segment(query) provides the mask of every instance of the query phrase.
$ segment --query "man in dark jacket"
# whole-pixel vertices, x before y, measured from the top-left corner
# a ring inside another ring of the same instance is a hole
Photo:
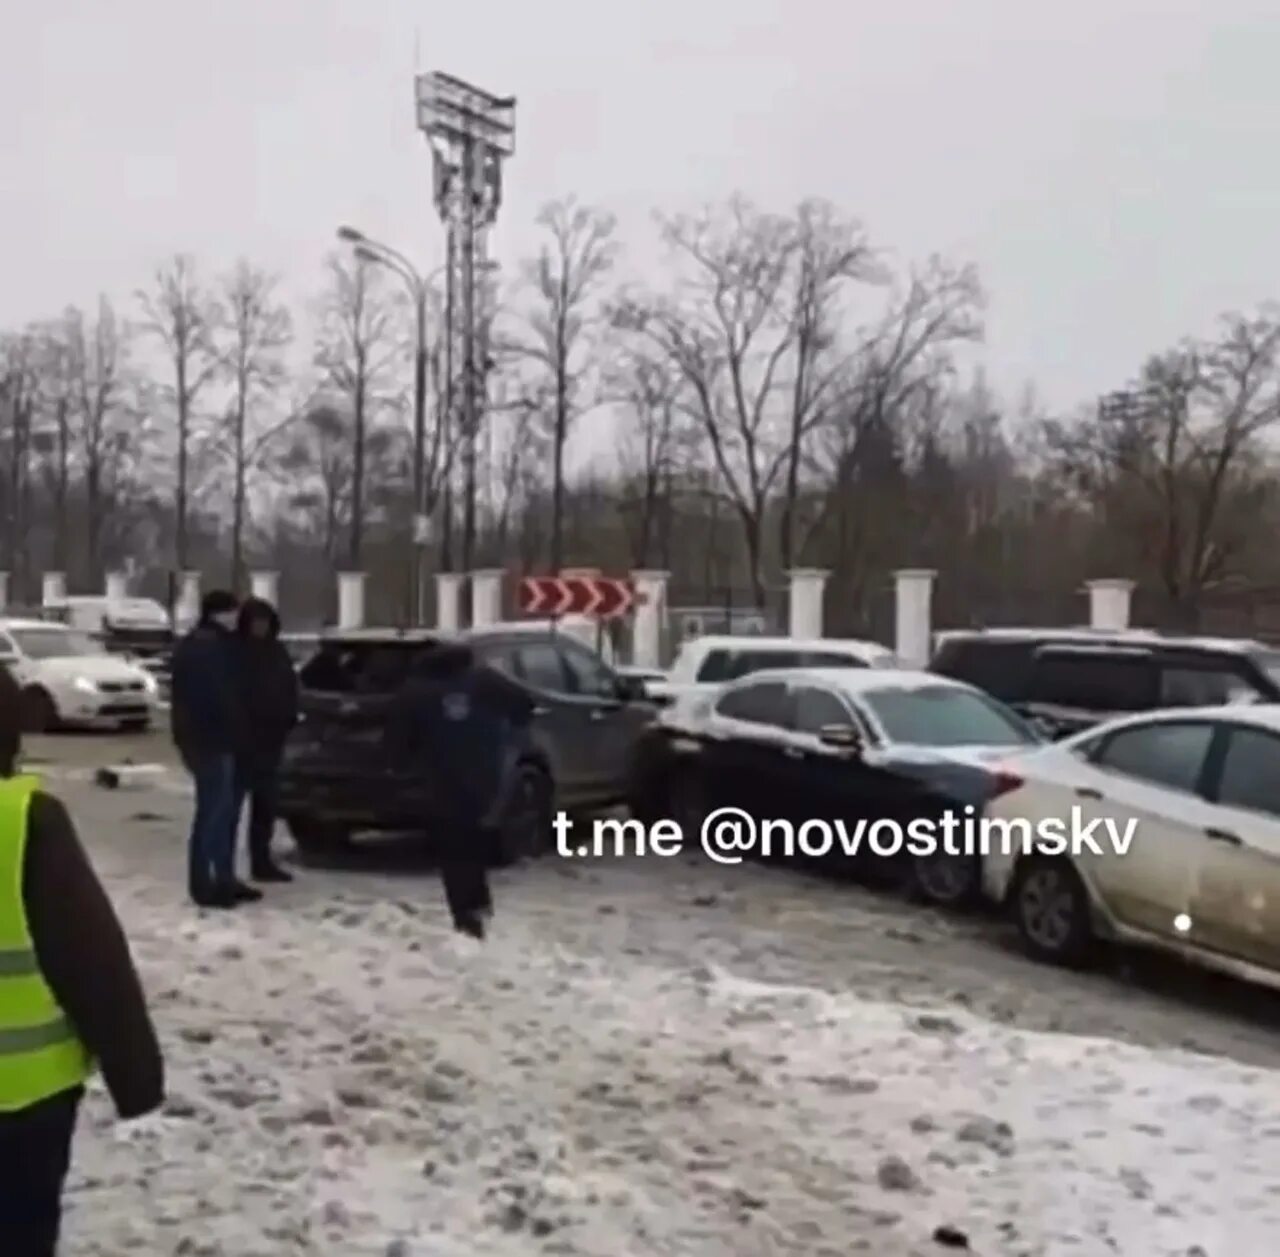
[[[284,743],[298,719],[299,698],[296,671],[286,648],[279,640],[280,622],[276,610],[267,600],[248,599],[240,609],[238,627],[243,711],[246,719],[246,734],[237,757],[237,819],[247,797],[249,802],[248,843],[251,877],[258,882],[287,882],[293,879],[271,859],[271,844],[277,816],[278,778]]]
[[[448,907],[456,930],[483,939],[486,921],[492,914],[492,900],[485,866],[493,843],[490,829],[509,765],[509,753],[517,733],[532,718],[533,704],[523,690],[495,671],[477,663],[469,646],[442,643],[426,651],[414,677],[403,687],[390,723],[402,754],[423,765],[439,788],[440,865]]]
[[[234,866],[236,814],[235,755],[245,739],[245,721],[241,706],[235,631],[239,602],[231,592],[212,591],[203,598],[200,621],[175,649],[172,666],[171,715],[173,737],[181,759],[194,780],[196,797],[189,847],[189,892],[194,902],[201,907],[230,908],[243,901],[260,899],[262,894],[236,880]]]
[[[16,1041],[31,1030],[9,1029],[16,1045],[7,1053],[0,1035],[0,1252],[7,1257],[54,1257],[61,1223],[61,1196],[85,1080],[94,1069],[101,1074],[121,1120],[137,1119],[159,1108],[164,1099],[164,1072],[161,1052],[124,933],[62,803],[42,791],[37,780],[17,776],[20,695],[11,674],[0,667],[0,861],[17,874],[13,887],[0,887],[0,918],[6,922],[6,965],[0,977],[0,1020],[10,1026],[31,1019],[34,983],[48,989],[48,1012],[55,1016],[42,1030],[63,1026],[63,1042],[47,1032],[36,1047]],[[15,929],[35,955],[31,969],[19,968],[13,946]]]

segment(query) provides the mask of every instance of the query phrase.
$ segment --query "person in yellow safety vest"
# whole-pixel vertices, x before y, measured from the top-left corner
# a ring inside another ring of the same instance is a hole
[[[61,1221],[61,1198],[78,1111],[88,1079],[99,1071],[121,1119],[138,1118],[159,1108],[164,1098],[163,1060],[125,935],[61,802],[42,791],[37,778],[16,774],[20,745],[20,691],[10,672],[0,665],[0,1254],[4,1257],[55,1257]]]

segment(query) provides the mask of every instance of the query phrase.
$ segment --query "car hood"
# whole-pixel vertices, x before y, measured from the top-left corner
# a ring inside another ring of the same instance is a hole
[[[145,681],[147,675],[143,669],[124,659],[108,655],[85,655],[81,656],[31,661],[45,675],[51,678],[71,682],[80,677],[95,682],[132,682]]]

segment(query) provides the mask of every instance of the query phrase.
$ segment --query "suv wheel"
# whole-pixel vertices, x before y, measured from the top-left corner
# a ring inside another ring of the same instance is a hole
[[[1015,875],[1010,904],[1016,925],[1027,949],[1037,958],[1061,965],[1078,966],[1088,962],[1095,944],[1088,895],[1078,873],[1068,860],[1061,858],[1031,857],[1021,862]]]
[[[978,858],[968,855],[936,851],[928,855],[912,855],[910,869],[910,887],[915,896],[931,904],[957,909],[970,907],[977,900],[981,879],[981,864]]]
[[[292,816],[285,819],[288,829],[300,851],[305,854],[333,854],[348,849],[351,841],[351,830],[340,824],[314,817]]]
[[[683,834],[689,837],[699,834],[709,810],[704,786],[700,774],[690,766],[685,766],[672,774],[667,787],[667,811],[671,820],[675,822]]]
[[[545,854],[552,843],[553,793],[551,783],[544,772],[534,764],[523,764],[517,770],[516,779],[496,830],[492,860],[499,867],[509,866],[524,858],[532,858]]]

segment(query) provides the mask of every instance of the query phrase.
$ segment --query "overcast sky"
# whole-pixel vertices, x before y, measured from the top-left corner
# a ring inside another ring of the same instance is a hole
[[[533,246],[536,207],[568,191],[616,211],[640,267],[653,265],[649,210],[691,208],[739,190],[778,209],[819,194],[863,218],[875,238],[904,259],[939,251],[978,263],[991,297],[987,358],[994,381],[1010,391],[1029,379],[1060,406],[1123,382],[1146,352],[1211,325],[1219,311],[1280,295],[1280,10],[1277,0],[748,0],[478,0],[452,5],[416,0],[0,0],[0,180],[0,327],[109,294],[125,300],[168,252],[190,250],[211,271],[243,255],[282,274],[298,297],[314,289],[336,225],[347,220],[434,265],[443,241],[430,199],[428,150],[414,128],[412,73],[441,68],[518,100],[518,153],[510,165],[496,254],[508,264]]]

